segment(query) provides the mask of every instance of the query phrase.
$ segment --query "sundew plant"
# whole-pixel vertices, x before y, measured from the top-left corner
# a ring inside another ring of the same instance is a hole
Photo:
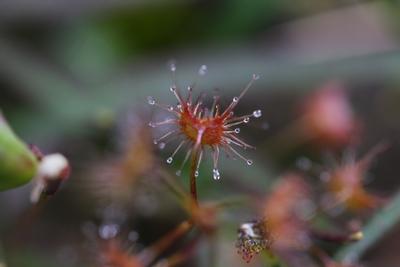
[[[400,228],[399,157],[400,153],[399,92],[400,47],[399,42],[398,5],[393,1],[332,1],[328,0],[266,1],[141,1],[135,0],[113,1],[28,1],[0,0],[0,267],[362,267],[382,267],[399,266]]]

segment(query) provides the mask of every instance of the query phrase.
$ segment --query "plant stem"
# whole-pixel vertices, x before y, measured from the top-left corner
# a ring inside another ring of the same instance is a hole
[[[164,236],[162,237],[153,244],[148,248],[141,252],[139,257],[144,264],[144,265],[148,265],[149,264],[166,249],[175,241],[186,233],[192,228],[193,224],[191,221],[185,220],[178,225]]]
[[[192,153],[191,157],[190,178],[190,191],[193,203],[196,206],[198,206],[197,192],[196,179],[196,173],[198,165],[201,142],[204,131],[204,129],[199,129],[197,135],[196,143],[195,144]]]

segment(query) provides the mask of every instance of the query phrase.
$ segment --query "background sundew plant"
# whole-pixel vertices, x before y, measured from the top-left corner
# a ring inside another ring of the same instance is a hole
[[[1,0],[0,8],[0,267],[165,267],[180,266],[203,267],[247,266],[328,267],[364,267],[400,266],[400,196],[399,192],[400,114],[400,42],[399,6],[395,1],[269,0],[241,1],[237,0],[149,1],[134,0],[116,1],[25,1]]]

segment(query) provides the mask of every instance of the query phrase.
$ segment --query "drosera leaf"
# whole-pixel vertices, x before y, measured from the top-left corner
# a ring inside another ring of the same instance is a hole
[[[358,242],[347,245],[342,248],[336,253],[335,258],[340,261],[349,262],[349,263],[358,261],[370,247],[371,247],[378,241],[392,228],[398,223],[400,222],[400,192],[398,192],[387,205],[370,220],[366,225],[363,230],[364,238]]]
[[[38,166],[38,162],[36,158],[24,142],[17,137],[7,123],[0,111],[0,191],[3,191],[17,187],[29,182],[35,176]]]

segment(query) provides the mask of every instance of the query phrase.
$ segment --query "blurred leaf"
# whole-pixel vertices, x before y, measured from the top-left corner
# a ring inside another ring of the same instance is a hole
[[[385,207],[372,218],[363,229],[364,238],[360,241],[353,244],[348,245],[344,247],[338,251],[335,257],[337,260],[344,261],[348,261],[355,262],[359,260],[369,248],[371,248],[378,241],[391,229],[398,223],[400,222],[400,192],[395,195],[395,196],[387,206]]]

